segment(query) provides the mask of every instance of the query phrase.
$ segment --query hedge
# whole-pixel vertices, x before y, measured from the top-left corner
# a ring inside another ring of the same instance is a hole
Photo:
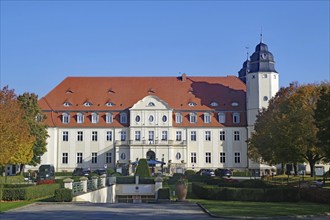
[[[0,184],[7,184],[5,183],[9,184],[13,183],[13,184],[25,182],[24,179],[23,175],[18,175],[16,176],[0,176]]]
[[[295,202],[300,200],[299,189],[295,188],[238,188],[222,187],[210,185],[199,183],[193,183],[192,186],[193,193],[200,198],[205,199],[213,200],[236,201],[256,201],[279,202],[285,202],[283,201],[291,202]]]
[[[330,189],[324,188],[301,188],[300,191],[301,199],[308,202],[314,202],[319,203],[330,204]]]
[[[60,188],[60,184],[49,184],[45,185],[36,185],[27,187],[17,188],[3,188],[2,191],[1,195],[1,199],[6,201],[25,200],[31,200],[44,197],[50,196],[54,196],[54,193],[56,189]]]
[[[126,176],[124,177],[116,177],[116,183],[119,184],[135,184],[135,177],[133,176]],[[152,184],[156,183],[154,181],[154,177],[139,177],[139,184]]]
[[[170,198],[170,188],[166,187],[167,188],[162,188],[158,190],[158,199],[164,199],[169,200]]]
[[[60,188],[62,189],[56,189],[55,191],[54,200],[57,202],[71,202],[73,198],[72,194],[72,190],[70,189],[64,188]]]

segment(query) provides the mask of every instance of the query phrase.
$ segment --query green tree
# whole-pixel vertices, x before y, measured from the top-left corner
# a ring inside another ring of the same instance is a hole
[[[32,160],[27,163],[22,163],[21,166],[21,172],[25,164],[27,164],[35,166],[41,162],[40,157],[47,151],[46,147],[47,143],[46,140],[48,136],[46,124],[43,122],[46,116],[42,112],[38,104],[38,99],[37,95],[28,93],[24,93],[23,95],[18,96],[18,100],[22,108],[25,112],[23,119],[28,123],[29,127],[30,135],[35,137],[35,141],[33,145],[33,156]]]
[[[259,156],[265,161],[272,164],[281,163],[281,164],[290,163],[298,164],[306,160],[310,165],[313,176],[315,163],[319,162],[324,157],[322,151],[316,146],[317,140],[316,134],[318,130],[315,125],[314,114],[314,110],[316,106],[316,102],[319,96],[321,85],[307,85],[299,86],[293,83],[290,87],[282,88],[270,102],[268,108],[261,111],[257,118],[255,126],[255,131],[248,141],[249,147],[249,155],[256,160]]]
[[[151,175],[147,160],[148,159],[140,159],[138,163],[137,170],[136,168],[135,176],[146,177],[150,177]]]
[[[33,156],[33,152],[32,149],[35,138],[30,134],[29,130],[29,126],[23,118],[25,114],[17,100],[14,90],[9,90],[7,85],[0,92],[0,158],[0,166],[2,167],[8,164],[15,164],[26,163],[30,162]]]
[[[328,163],[330,160],[330,87],[325,85],[324,85],[321,90],[319,99],[318,100],[316,104],[315,115],[314,114],[315,120],[316,125],[318,129],[317,135],[318,141],[317,147],[318,146],[324,153],[325,159]]]

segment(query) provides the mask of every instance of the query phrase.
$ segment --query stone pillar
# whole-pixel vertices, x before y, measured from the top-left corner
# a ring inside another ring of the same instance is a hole
[[[101,188],[105,187],[106,185],[106,174],[104,174],[100,176],[101,180]]]
[[[87,184],[88,178],[86,177],[81,177],[80,180],[82,184],[83,188],[83,192],[87,192]]]
[[[135,176],[135,184],[138,185],[139,183],[139,176]]]
[[[98,177],[96,176],[92,176],[93,189],[98,189]]]
[[[162,188],[162,186],[163,178],[161,177],[156,177],[154,181],[155,181],[155,198],[157,201],[158,197],[158,190]]]
[[[63,180],[64,186],[64,188],[67,188],[72,190],[73,188],[73,181],[75,180],[68,178]]]

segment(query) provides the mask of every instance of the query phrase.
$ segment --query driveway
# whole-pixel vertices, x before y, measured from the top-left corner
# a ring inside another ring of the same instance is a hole
[[[24,207],[9,211],[0,215],[0,220],[19,220],[23,219],[30,220],[38,220],[42,219],[51,220],[65,219],[72,220],[80,220],[87,219],[85,220],[108,219],[122,219],[126,220],[135,219],[133,220],[142,219],[146,220],[151,219],[191,219],[213,219],[197,205],[192,203],[170,203],[128,204],[124,203],[106,204],[82,203],[35,203]]]

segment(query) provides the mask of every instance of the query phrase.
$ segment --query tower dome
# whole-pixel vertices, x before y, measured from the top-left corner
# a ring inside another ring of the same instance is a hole
[[[256,46],[255,51],[250,57],[250,71],[248,72],[276,72],[274,64],[275,64],[274,57],[272,53],[268,51],[268,46],[265,44],[261,42]]]

